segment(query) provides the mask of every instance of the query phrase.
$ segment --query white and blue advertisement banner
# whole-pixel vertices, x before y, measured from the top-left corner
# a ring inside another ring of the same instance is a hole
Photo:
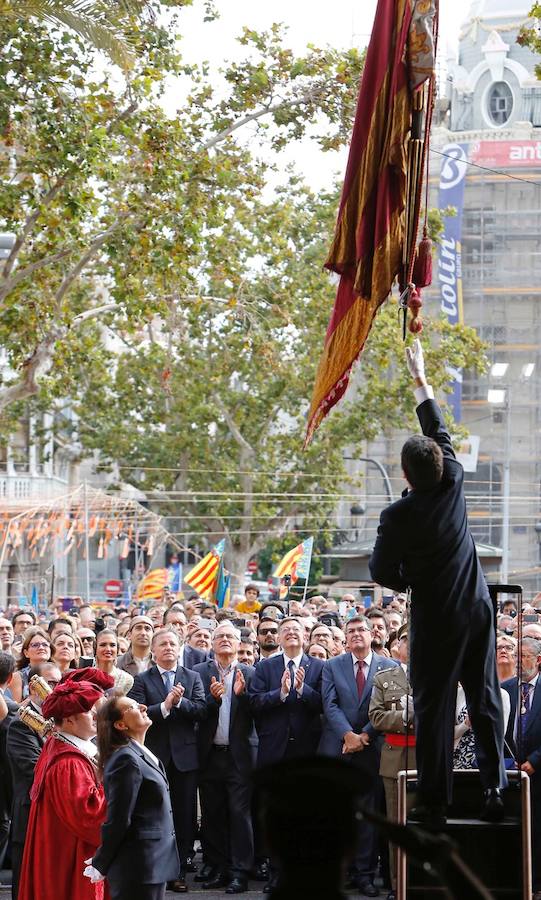
[[[441,309],[451,323],[463,323],[462,269],[461,260],[461,243],[465,185],[468,157],[468,144],[454,144],[445,145],[441,151],[443,155],[440,176],[438,208],[442,211],[451,206],[456,210],[456,215],[443,217],[444,230],[438,252],[438,260],[437,275]],[[462,381],[462,371],[457,369],[449,369],[452,391],[449,397],[449,402],[456,422],[461,421]]]

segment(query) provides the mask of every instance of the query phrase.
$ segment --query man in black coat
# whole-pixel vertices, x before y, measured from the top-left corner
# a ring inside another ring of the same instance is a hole
[[[251,816],[251,775],[255,762],[257,739],[247,690],[254,672],[253,667],[238,665],[237,655],[240,642],[240,632],[228,621],[216,627],[212,637],[213,659],[196,666],[194,670],[201,676],[206,695],[207,719],[199,725],[198,738],[200,769],[199,787],[202,817],[202,843],[206,863],[211,867],[210,877],[203,885],[205,889],[226,887],[226,894],[246,892],[249,874],[253,864],[253,836]]]
[[[506,744],[513,753],[518,767],[528,775],[530,780],[530,802],[531,816],[533,900],[541,900],[541,680],[539,674],[541,663],[541,641],[526,636],[522,641],[521,656],[520,685],[517,677],[504,681],[501,686],[510,694],[510,712],[506,735]],[[517,717],[517,699],[520,703],[519,714]]]
[[[412,436],[402,448],[401,463],[410,490],[381,513],[377,539],[370,562],[371,575],[376,582],[397,591],[412,590],[410,649],[411,653],[410,677],[414,696],[419,805],[416,812],[421,817],[441,825],[452,790],[453,734],[457,681],[463,684],[476,740],[476,753],[485,795],[481,817],[497,821],[505,814],[500,789],[507,784],[503,762],[503,714],[495,661],[494,611],[467,521],[463,468],[457,460],[441,412],[425,379],[422,347],[417,339],[413,350],[407,349],[408,366],[416,385],[417,413],[424,436]]]
[[[34,770],[44,744],[45,738],[16,716],[10,723],[7,733],[6,746],[13,782],[13,796],[11,830],[12,884],[12,900],[17,900],[20,871],[31,803],[30,792],[34,778]],[[61,680],[61,672],[52,661],[40,664],[29,672],[29,681],[34,674],[40,675],[47,683],[52,690]],[[41,709],[41,699],[30,686],[29,690],[30,708],[39,713]]]
[[[196,800],[198,761],[196,738],[196,724],[206,718],[206,705],[204,689],[199,675],[177,664],[180,647],[178,635],[174,629],[164,628],[153,634],[152,649],[156,663],[147,671],[137,675],[128,696],[147,707],[148,715],[153,723],[147,735],[147,746],[164,764],[169,782],[181,869],[179,875],[172,888],[176,892],[187,891],[185,880],[186,863],[192,851],[196,828]]]

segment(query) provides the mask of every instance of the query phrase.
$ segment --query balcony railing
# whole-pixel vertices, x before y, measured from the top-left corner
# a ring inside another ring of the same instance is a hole
[[[68,481],[57,476],[47,476],[40,474],[35,475],[14,473],[15,474],[0,473],[0,507],[3,501],[22,501],[34,499],[39,500],[54,498],[66,493],[68,486]]]

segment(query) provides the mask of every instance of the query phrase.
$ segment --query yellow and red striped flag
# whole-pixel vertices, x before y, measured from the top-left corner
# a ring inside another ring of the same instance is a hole
[[[290,585],[295,584],[300,577],[308,578],[314,538],[310,537],[286,553],[273,572],[273,576],[277,578],[282,578],[286,575],[291,575],[291,580]],[[289,590],[289,586],[281,584],[280,589],[280,599],[283,599],[287,594]]]
[[[184,578],[184,581],[190,585],[201,597],[205,599],[212,596],[219,572],[220,561],[225,548],[225,539],[223,539],[208,553],[204,556]]]
[[[149,571],[140,582],[137,588],[136,595],[139,600],[161,600],[163,594],[163,590],[166,586],[168,582],[168,569],[160,568]]]

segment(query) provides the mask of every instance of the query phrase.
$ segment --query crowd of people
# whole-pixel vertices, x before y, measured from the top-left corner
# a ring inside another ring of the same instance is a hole
[[[192,876],[202,888],[232,894],[247,891],[249,879],[257,879],[268,894],[275,890],[279,874],[254,809],[254,773],[268,765],[318,754],[346,761],[353,767],[362,805],[398,818],[397,774],[402,768],[416,769],[414,717],[408,666],[408,614],[406,594],[396,593],[367,609],[360,598],[346,593],[340,603],[322,596],[286,603],[259,601],[257,587],[249,584],[235,608],[218,609],[197,597],[155,603],[143,614],[139,607],[97,608],[81,602],[67,613],[54,606],[38,618],[33,610],[17,610],[0,618],[0,866],[11,864],[13,898],[47,900],[71,896],[91,900],[102,897],[104,876],[114,900],[158,900],[166,889],[186,893]],[[517,719],[527,706],[526,755],[521,767],[529,774],[536,799],[541,760],[541,690],[536,696],[541,650],[541,602],[518,611],[509,601],[498,615],[497,664],[504,700],[507,766],[516,766]],[[379,894],[378,873],[391,900],[396,892],[396,853],[365,818],[360,822],[348,869],[349,885],[369,897]],[[476,749],[463,690],[458,690],[455,727],[455,768],[477,767]],[[521,687],[521,709],[517,712],[517,625],[521,622],[522,681],[527,680],[531,694]],[[537,812],[533,801],[533,864],[538,867]],[[51,834],[55,834],[54,867],[50,862]]]

